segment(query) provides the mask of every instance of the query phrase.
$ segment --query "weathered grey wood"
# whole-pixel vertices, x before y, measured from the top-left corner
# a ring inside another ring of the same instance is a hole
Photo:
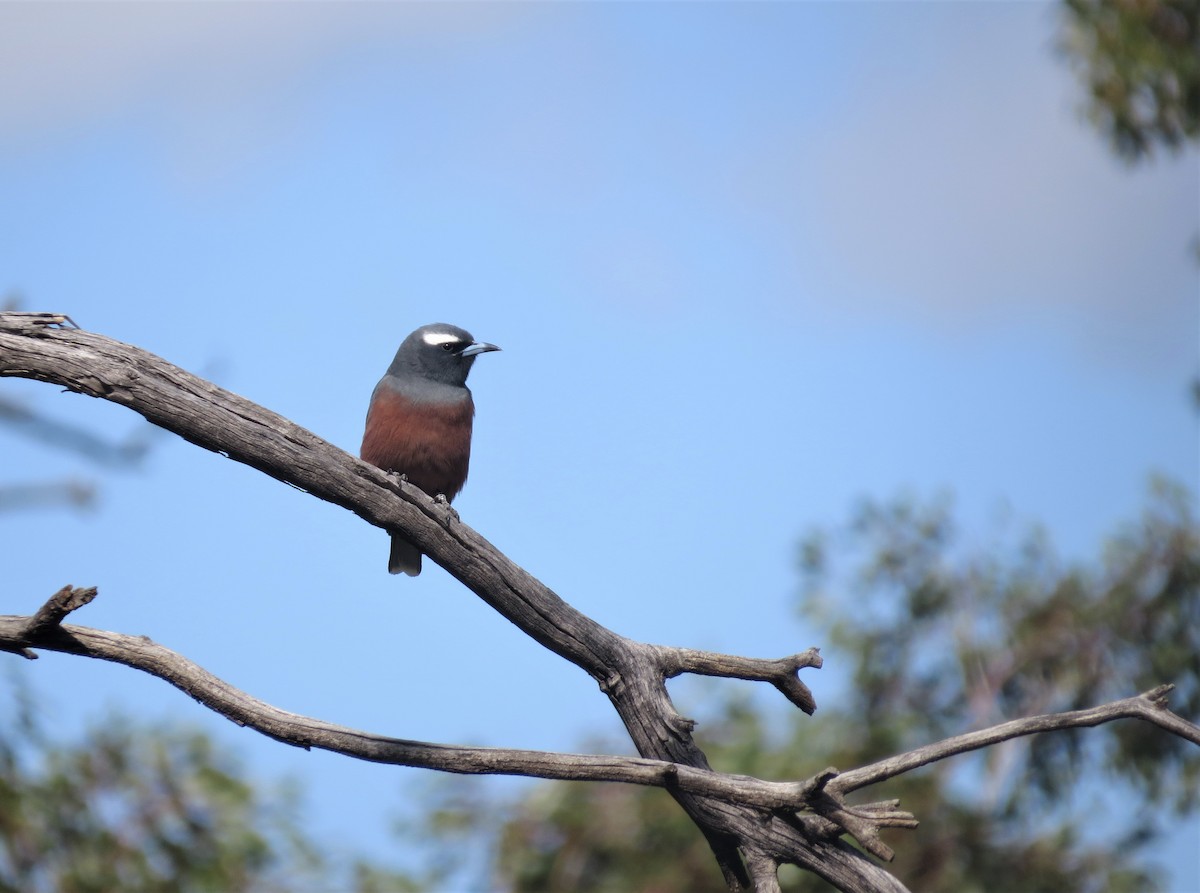
[[[1018,737],[1071,728],[1090,727],[1125,718],[1141,719],[1200,746],[1200,727],[1173,713],[1166,707],[1167,696],[1174,686],[1165,684],[1138,695],[1095,707],[1053,714],[1046,714],[1009,721],[989,728],[951,737],[878,762],[867,766],[841,773],[829,782],[828,789],[839,794],[848,793],[955,755],[990,746]]]
[[[880,827],[915,827],[916,821],[892,802],[847,806],[843,793],[950,755],[1016,735],[1134,716],[1191,739],[1195,727],[1164,709],[1160,690],[1089,712],[1086,722],[1074,714],[1059,727],[1047,716],[998,727],[1006,731],[987,739],[962,736],[846,774],[830,769],[805,782],[781,783],[714,773],[691,735],[693,723],[674,711],[664,680],[684,672],[769,682],[809,714],[816,706],[797,671],[822,665],[816,649],[769,661],[637,642],[620,636],[578,612],[458,519],[457,513],[400,480],[362,462],[284,418],[138,348],[75,328],[63,314],[0,313],[0,375],[36,379],[127,406],[161,427],[355,513],[374,526],[399,531],[524,633],[593,676],[621,717],[642,759],[449,746],[387,738],[289,714],[242,693],[176,654],[143,638],[60,624],[66,614],[90,600],[95,591],[63,589],[33,617],[0,617],[0,649],[28,655],[36,647],[115,661],[157,675],[228,718],[292,745],[327,749],[363,759],[463,773],[507,773],[549,778],[617,781],[660,786],[669,790],[706,835],[730,889],[778,890],[776,867],[787,862],[811,870],[840,890],[868,893],[906,889],[889,873],[838,837],[849,832],[873,855],[890,860],[892,851],[878,839]]]
[[[96,587],[77,588],[67,584],[54,594],[29,620],[22,633],[25,638],[32,640],[37,638],[41,633],[58,626],[67,615],[92,601],[98,593]]]
[[[377,527],[399,531],[468,588],[536,641],[590,673],[610,699],[642,756],[708,771],[711,767],[691,736],[691,722],[677,714],[667,693],[659,649],[617,635],[571,607],[548,588],[512,562],[449,510],[409,485],[361,461],[279,415],[181,369],[140,348],[70,326],[66,315],[0,313],[0,376],[17,376],[49,382],[76,392],[118,403],[197,445],[222,454],[351,511]],[[749,887],[750,879],[737,847],[745,840],[755,841],[759,849],[812,870],[844,890],[903,890],[898,881],[850,846],[837,839],[812,840],[776,814],[745,805],[735,805],[671,788],[672,793],[705,834],[731,890]]]
[[[612,781],[668,788],[771,810],[803,810],[816,789],[815,784],[765,781],[747,776],[722,774],[662,761],[606,755],[584,755],[484,747],[433,744],[378,735],[291,713],[248,695],[183,656],[146,638],[74,625],[33,624],[30,617],[0,615],[0,647],[16,650],[27,646],[110,661],[134,668],[162,678],[205,706],[236,723],[293,746],[322,749],[369,761],[465,774],[508,774],[560,780]],[[55,605],[71,587],[65,587],[46,604]],[[95,588],[72,591],[96,596]],[[91,598],[73,600],[76,607],[90,602]]]

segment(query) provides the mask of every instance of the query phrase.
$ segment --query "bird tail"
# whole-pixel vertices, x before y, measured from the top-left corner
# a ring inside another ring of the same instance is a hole
[[[417,576],[421,573],[422,554],[418,548],[410,542],[398,535],[392,535],[391,540],[391,547],[388,567],[389,573],[394,574],[404,573],[410,576]]]

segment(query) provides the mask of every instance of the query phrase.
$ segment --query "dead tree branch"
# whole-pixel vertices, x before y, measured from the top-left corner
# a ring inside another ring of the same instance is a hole
[[[827,785],[828,789],[843,794],[874,784],[951,756],[990,746],[1010,739],[1046,732],[1081,727],[1091,727],[1123,718],[1137,718],[1151,723],[1200,746],[1200,728],[1166,708],[1167,696],[1174,686],[1166,683],[1139,695],[1091,708],[1063,713],[1045,714],[1011,721],[985,729],[948,738],[861,768],[841,773]]]
[[[809,714],[816,706],[797,671],[822,665],[815,649],[771,661],[645,644],[620,636],[577,611],[420,490],[353,457],[288,420],[138,348],[66,325],[70,318],[54,314],[0,313],[0,375],[36,379],[128,407],[162,428],[351,511],[378,528],[400,532],[489,605],[539,643],[592,675],[620,715],[642,759],[446,746],[373,735],[290,714],[240,692],[174,652],[139,637],[61,624],[64,617],[95,594],[66,586],[32,617],[0,617],[0,649],[31,656],[30,648],[42,648],[118,662],[157,675],[233,721],[290,744],[332,750],[363,759],[465,773],[507,773],[549,778],[619,781],[665,787],[706,835],[730,889],[778,890],[776,867],[789,862],[816,873],[841,891],[904,891],[901,882],[839,837],[848,832],[876,857],[889,860],[892,851],[877,838],[882,827],[915,827],[915,819],[891,802],[847,806],[842,794],[931,761],[1017,735],[1135,716],[1192,739],[1195,727],[1161,707],[1129,698],[1085,723],[1072,713],[1061,727],[1050,716],[1004,724],[993,739],[974,744],[962,742],[997,730],[974,733],[842,775],[832,768],[805,782],[783,783],[714,773],[691,735],[693,723],[676,712],[665,687],[666,678],[690,673],[769,682]]]
[[[508,774],[559,780],[611,781],[661,787],[771,810],[804,810],[819,788],[814,784],[776,783],[745,776],[734,776],[661,761],[602,755],[583,755],[496,748],[442,745],[381,736],[294,714],[253,698],[183,656],[144,637],[61,623],[68,613],[89,603],[98,594],[95,588],[62,587],[33,616],[0,616],[0,649],[16,652],[33,647],[118,663],[158,677],[229,720],[287,744],[307,749],[313,747],[375,762],[466,774]]]
[[[816,705],[810,690],[799,679],[798,670],[805,668],[819,668],[824,664],[817,648],[783,658],[772,660],[740,657],[690,649],[657,646],[659,665],[665,677],[670,678],[685,673],[770,682],[791,702],[810,716],[815,712]]]

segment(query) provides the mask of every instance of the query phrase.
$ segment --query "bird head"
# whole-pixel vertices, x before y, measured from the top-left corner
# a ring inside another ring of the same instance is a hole
[[[403,341],[388,372],[392,375],[416,375],[429,380],[450,385],[464,386],[475,358],[480,354],[501,349],[495,345],[475,340],[468,331],[442,322],[419,327]]]

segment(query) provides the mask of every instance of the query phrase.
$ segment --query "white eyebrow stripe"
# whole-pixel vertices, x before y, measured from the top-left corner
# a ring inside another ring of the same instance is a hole
[[[433,346],[460,341],[459,337],[453,334],[437,332],[428,332],[423,335],[423,341],[427,344]]]

